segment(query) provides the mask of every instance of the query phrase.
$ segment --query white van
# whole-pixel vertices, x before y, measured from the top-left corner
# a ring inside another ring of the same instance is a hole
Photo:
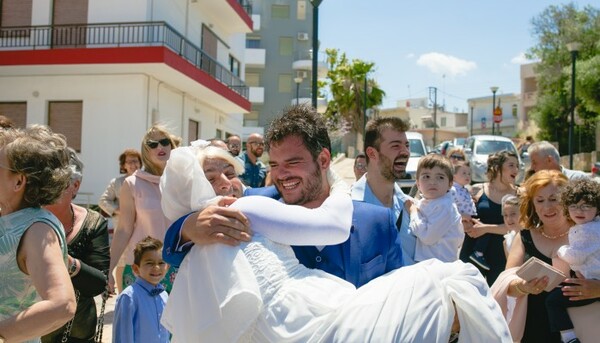
[[[417,132],[406,132],[407,138],[410,144],[410,157],[406,169],[406,177],[402,179],[396,181],[403,191],[407,194],[416,181],[416,172],[417,168],[420,158],[424,156],[428,153],[426,147],[424,143],[422,134]]]

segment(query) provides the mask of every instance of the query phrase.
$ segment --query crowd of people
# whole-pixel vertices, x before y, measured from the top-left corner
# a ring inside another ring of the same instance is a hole
[[[180,146],[181,139],[159,124],[151,127],[142,138],[141,150],[127,149],[118,157],[120,176],[112,180],[98,203],[104,215],[73,203],[83,177],[83,164],[62,136],[41,125],[22,129],[7,127],[0,130],[0,177],[5,185],[0,190],[0,235],[5,276],[0,294],[0,341],[99,342],[102,332],[104,305],[98,310],[93,297],[117,294],[112,336],[114,342],[183,342],[244,341],[345,342],[349,341],[396,342],[581,342],[599,330],[583,318],[597,312],[600,295],[600,184],[581,172],[564,168],[552,143],[529,140],[519,148],[529,154],[532,164],[525,183],[517,186],[518,156],[505,150],[489,155],[486,183],[471,185],[470,167],[461,148],[451,148],[446,155],[426,155],[418,164],[415,187],[406,195],[395,181],[403,177],[410,155],[407,123],[398,118],[375,118],[366,124],[364,151],[354,162],[355,181],[350,187],[331,168],[331,144],[324,120],[309,106],[297,105],[285,109],[264,132],[248,136],[244,151],[240,136],[192,142],[191,146]],[[520,278],[518,271],[532,256],[560,270],[567,276],[557,288],[548,289],[548,277]],[[268,165],[260,159],[264,152],[268,152]],[[115,230],[109,241],[109,223]]]

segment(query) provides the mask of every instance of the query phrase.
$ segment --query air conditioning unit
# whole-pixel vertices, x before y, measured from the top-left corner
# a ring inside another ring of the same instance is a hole
[[[308,72],[306,71],[297,71],[297,77],[302,78],[307,78],[308,76]]]
[[[309,37],[308,33],[304,32],[298,32],[297,37],[298,40],[302,41],[306,41],[310,38]]]

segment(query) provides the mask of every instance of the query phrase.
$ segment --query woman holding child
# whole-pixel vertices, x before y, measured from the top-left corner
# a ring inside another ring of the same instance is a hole
[[[506,256],[504,252],[503,237],[508,231],[504,223],[502,212],[502,199],[506,194],[516,195],[516,178],[519,173],[518,157],[515,153],[504,150],[490,155],[488,159],[487,177],[489,181],[483,184],[473,186],[473,192],[479,220],[474,220],[475,225],[471,228],[465,226],[465,239],[460,254],[460,259],[465,262],[470,262],[478,266],[490,286],[505,268]]]
[[[544,289],[548,283],[548,277],[536,278],[529,280],[523,280],[515,274],[516,269],[533,256],[549,264],[553,264],[553,259],[561,246],[568,244],[568,235],[571,224],[565,215],[560,202],[560,191],[568,182],[567,178],[558,171],[543,170],[537,172],[525,182],[521,196],[520,213],[523,230],[516,234],[507,260],[506,271],[502,273],[492,288],[495,298],[506,310],[507,296],[516,298],[516,306],[509,324],[514,341],[529,342],[561,342],[560,334],[550,332],[545,302],[548,294]],[[568,272],[568,267],[554,258],[555,266]]]

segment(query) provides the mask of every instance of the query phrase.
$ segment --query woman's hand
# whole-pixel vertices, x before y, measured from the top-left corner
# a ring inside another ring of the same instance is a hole
[[[107,286],[108,290],[108,293],[112,295],[116,294],[115,289],[115,282],[112,271],[111,273],[110,271],[108,274],[108,282]]]
[[[549,280],[547,276],[540,278],[535,278],[531,280],[527,281],[523,280],[519,283],[516,284],[519,290],[529,294],[533,294],[536,295],[542,293],[548,284]]]
[[[600,280],[589,279],[585,279],[582,274],[576,271],[577,278],[569,278],[564,281],[565,283],[569,283],[574,285],[562,286],[563,295],[568,296],[571,301],[583,300],[587,299],[591,299],[600,297]]]

